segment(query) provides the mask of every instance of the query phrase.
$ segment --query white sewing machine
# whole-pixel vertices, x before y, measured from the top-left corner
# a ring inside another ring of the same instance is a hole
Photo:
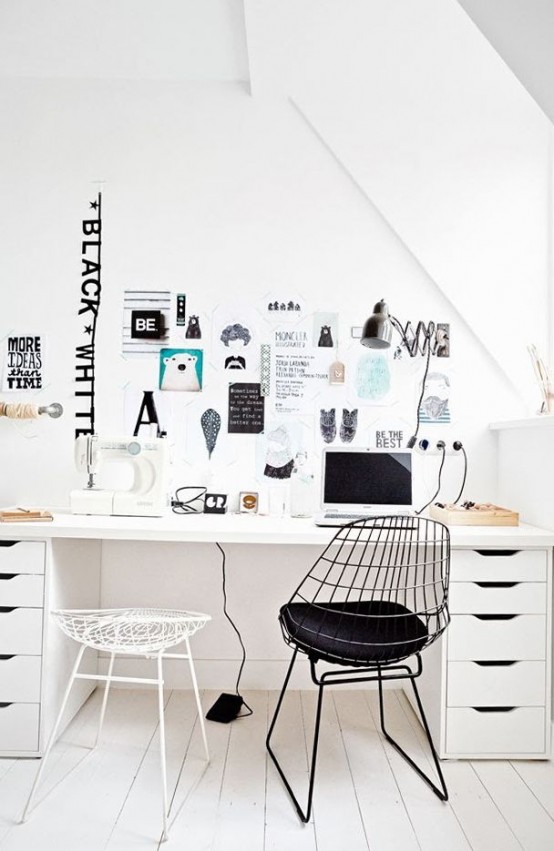
[[[88,473],[88,483],[85,489],[71,491],[70,504],[72,513],[79,514],[141,516],[162,516],[168,507],[170,448],[167,439],[131,437],[109,438],[91,435],[77,437],[75,444],[75,461],[77,469]],[[132,466],[133,478],[132,484],[127,490],[103,489],[96,486],[95,479],[101,464],[111,461],[126,462]]]

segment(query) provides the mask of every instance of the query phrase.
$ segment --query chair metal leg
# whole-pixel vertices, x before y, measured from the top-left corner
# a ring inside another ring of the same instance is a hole
[[[210,759],[206,733],[205,728],[203,711],[200,698],[194,664],[190,646],[189,638],[187,637],[185,641],[187,650],[190,673],[193,686],[201,731],[207,761],[209,762]]]
[[[103,726],[111,682],[111,677],[112,677],[115,658],[115,653],[111,653],[106,683],[102,703],[96,739],[93,747],[96,748],[99,742]]]
[[[381,671],[379,669],[378,676],[380,724],[382,732],[385,738],[408,763],[442,801],[448,801],[448,793],[436,751],[432,739],[415,680],[411,678],[411,681],[423,726],[432,755],[437,774],[440,782],[441,789],[429,778],[388,733],[385,727],[384,711],[383,690]]]
[[[81,645],[78,652],[63,698],[61,706],[53,728],[50,735],[44,754],[41,760],[21,818],[21,822],[25,822],[32,805],[33,800],[52,748],[56,740],[57,735],[73,684],[81,662],[85,649],[85,645]]]
[[[303,811],[270,745],[270,740],[274,730],[281,708],[288,684],[296,659],[299,650],[295,649],[286,675],[266,740],[266,747],[271,758],[276,767],[288,793],[302,822],[307,824],[311,815],[319,736],[324,683],[322,681],[319,685],[311,763],[309,771],[309,785],[306,812]]]
[[[158,692],[159,726],[160,754],[160,763],[162,790],[163,824],[162,841],[168,840],[168,802],[167,783],[166,760],[165,731],[164,711],[163,682],[162,652],[157,656]]]

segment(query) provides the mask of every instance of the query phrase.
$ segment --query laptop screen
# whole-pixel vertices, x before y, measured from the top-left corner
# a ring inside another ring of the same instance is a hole
[[[388,452],[376,450],[325,450],[324,455],[323,486],[323,505],[398,506],[412,506],[412,460],[410,452]]]

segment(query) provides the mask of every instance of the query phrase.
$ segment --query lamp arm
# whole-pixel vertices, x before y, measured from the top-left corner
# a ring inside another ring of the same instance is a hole
[[[390,321],[399,334],[403,344],[412,358],[419,353],[423,355],[431,348],[431,341],[434,336],[436,331],[436,325],[432,320],[426,324],[422,321],[418,322],[415,333],[411,322],[409,320],[404,327],[395,316],[390,315]]]

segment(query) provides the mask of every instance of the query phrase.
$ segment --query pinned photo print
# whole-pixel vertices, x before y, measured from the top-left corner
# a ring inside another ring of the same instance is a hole
[[[232,371],[247,371],[254,374],[259,370],[260,348],[260,315],[250,304],[241,302],[219,305],[214,311],[212,321],[212,343],[210,357],[212,365],[218,370],[222,369]]]
[[[451,416],[449,404],[450,396],[450,381],[449,376],[442,372],[430,372],[426,378],[423,396],[420,408],[420,422],[427,424],[445,424],[451,422]]]
[[[315,312],[314,316],[313,325],[313,346],[320,348],[335,348],[338,344],[338,313]]]
[[[161,390],[196,392],[202,390],[203,356],[203,351],[199,349],[163,348],[160,353],[159,386]]]

